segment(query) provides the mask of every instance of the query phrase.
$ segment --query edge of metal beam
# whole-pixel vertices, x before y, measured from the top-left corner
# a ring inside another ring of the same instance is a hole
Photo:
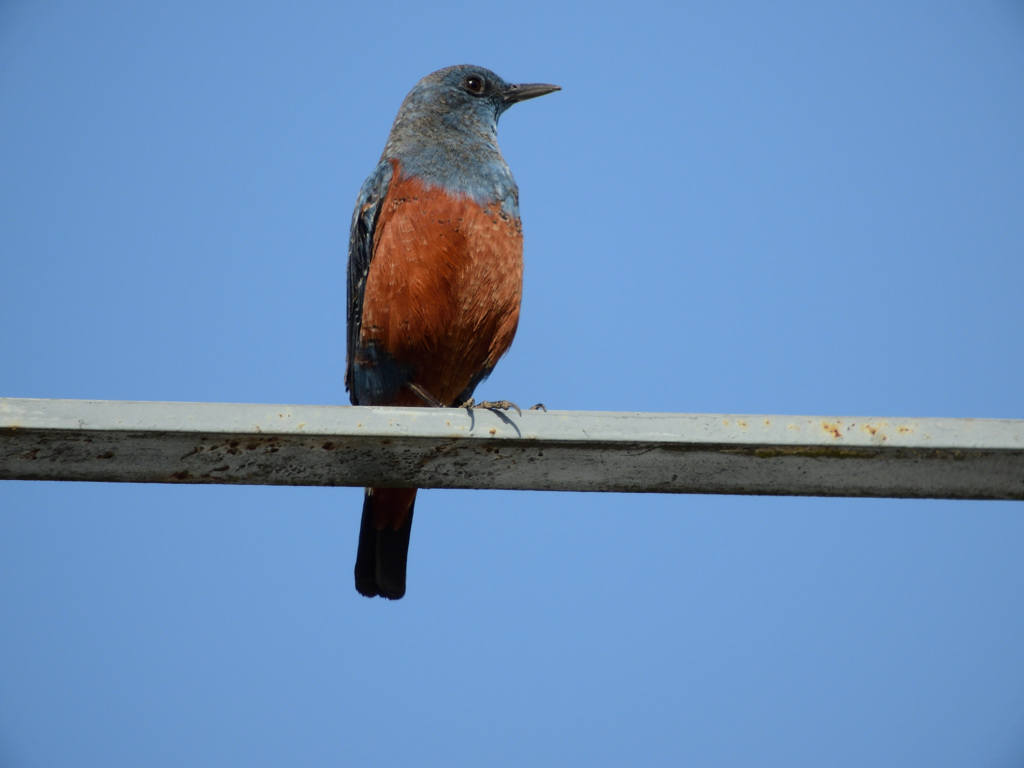
[[[0,397],[0,479],[297,485],[393,486],[647,492],[998,499],[1024,500],[1024,420],[549,411],[503,412],[456,409],[25,399]]]

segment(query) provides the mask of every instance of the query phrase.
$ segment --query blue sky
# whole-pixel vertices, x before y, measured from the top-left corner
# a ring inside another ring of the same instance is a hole
[[[500,142],[519,183],[526,244],[525,300],[516,344],[477,395],[579,410],[1024,418],[1024,9],[1019,2],[706,3],[555,4],[67,3],[8,0],[0,5],[0,396],[344,405],[344,274],[350,210],[406,92],[422,75],[454,63],[484,64],[512,82],[557,82],[564,91],[514,108],[501,119]],[[1021,765],[1024,752],[1024,515],[1018,503],[429,491],[418,499],[407,597],[397,604],[361,599],[351,586],[361,494],[358,489],[162,486],[0,482],[0,766],[216,765]]]

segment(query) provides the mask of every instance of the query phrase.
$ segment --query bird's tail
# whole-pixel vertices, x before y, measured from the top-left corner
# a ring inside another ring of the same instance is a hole
[[[405,594],[407,559],[416,492],[416,488],[366,488],[365,492],[355,569],[355,585],[358,592],[367,597],[381,596],[390,599],[398,600]]]

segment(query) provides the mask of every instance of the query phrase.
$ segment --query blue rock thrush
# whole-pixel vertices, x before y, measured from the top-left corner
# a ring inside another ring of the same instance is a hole
[[[522,236],[516,184],[496,142],[497,121],[503,112],[515,103],[559,90],[558,86],[543,84],[509,84],[486,68],[465,65],[445,68],[425,77],[409,92],[399,111],[379,163],[360,189],[351,228],[347,279],[347,385],[353,405],[456,406],[469,402],[475,389],[510,346],[518,323],[522,288]],[[366,488],[355,570],[355,587],[361,595],[399,599],[405,594],[407,559],[416,488]]]

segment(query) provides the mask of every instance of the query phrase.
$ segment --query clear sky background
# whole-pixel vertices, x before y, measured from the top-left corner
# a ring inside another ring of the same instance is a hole
[[[378,158],[400,100],[422,75],[454,63],[484,64],[512,82],[557,82],[564,91],[514,107],[500,121],[501,146],[519,182],[526,243],[525,300],[516,344],[478,395],[561,409],[865,416],[1024,418],[1024,4],[1016,2],[547,3],[74,3],[1,0],[0,22],[0,396],[343,405],[345,252],[354,197]],[[397,603],[360,598],[351,586],[361,490],[0,482],[0,767],[269,765],[1020,766],[1024,761],[1024,507],[1019,503],[428,491],[418,499],[407,598]]]

